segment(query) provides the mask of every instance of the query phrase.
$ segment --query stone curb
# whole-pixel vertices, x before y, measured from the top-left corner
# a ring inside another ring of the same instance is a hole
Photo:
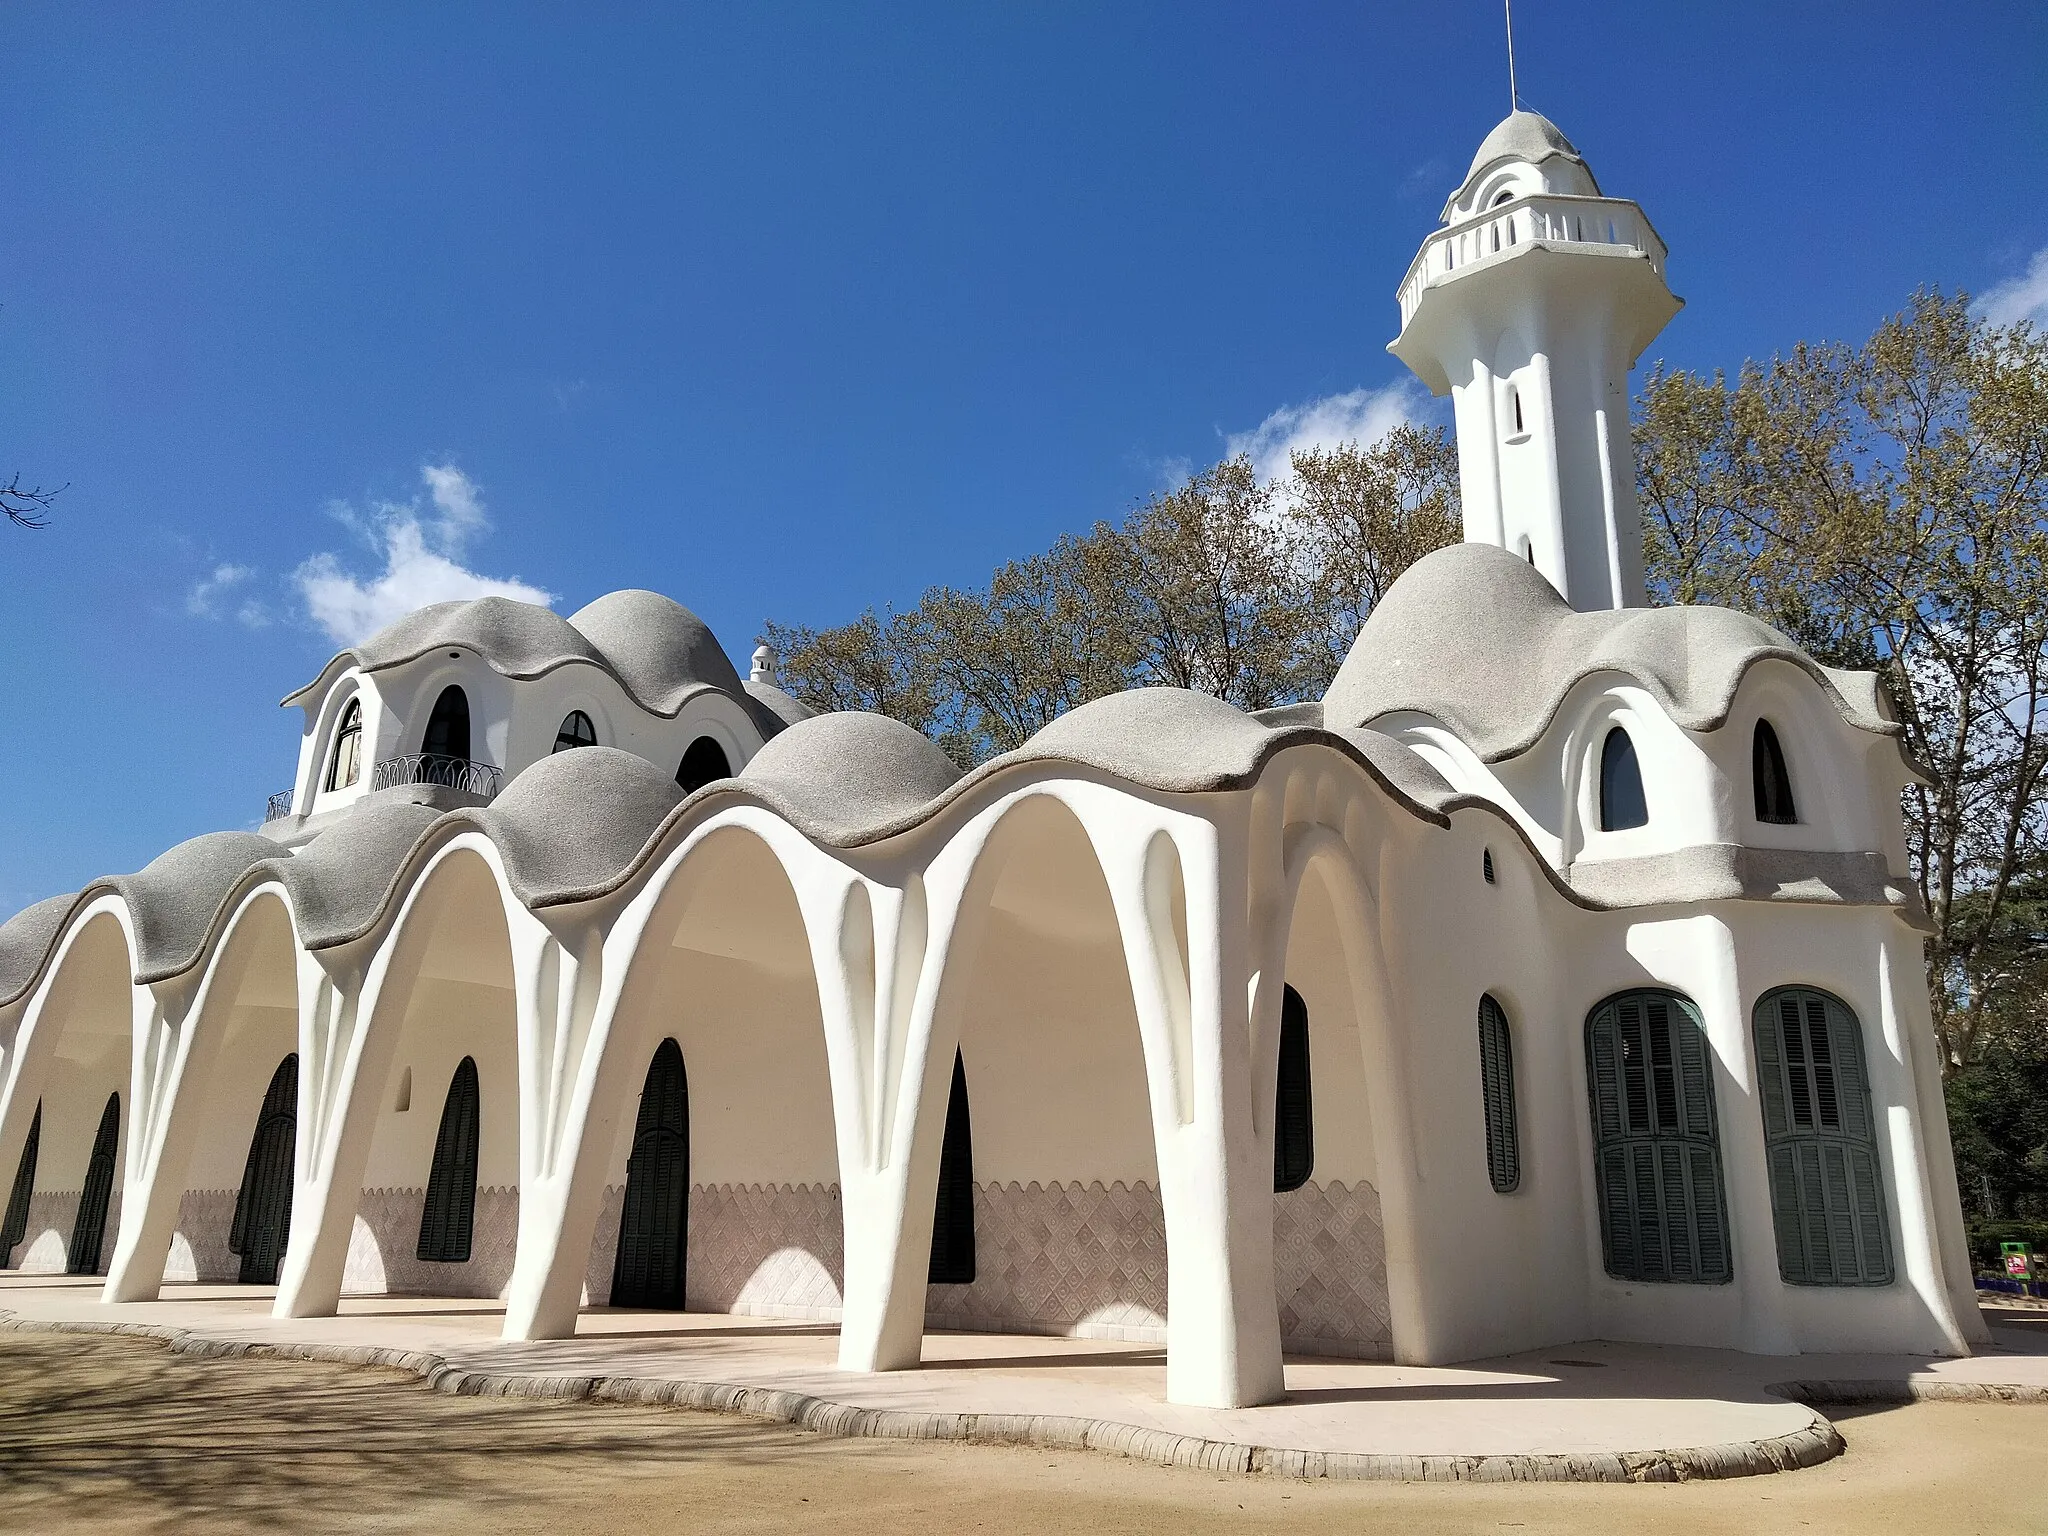
[[[1760,1475],[1814,1466],[1841,1454],[1846,1444],[1834,1426],[1817,1412],[1810,1426],[1778,1437],[1672,1450],[1570,1454],[1410,1455],[1293,1450],[1219,1441],[1097,1419],[1047,1415],[961,1414],[865,1408],[780,1389],[646,1377],[494,1373],[464,1369],[433,1353],[376,1347],[210,1338],[179,1328],[141,1323],[25,1319],[0,1310],[0,1329],[24,1332],[108,1334],[150,1339],[195,1358],[273,1358],[389,1368],[416,1376],[434,1391],[455,1395],[594,1401],[674,1407],[781,1422],[822,1435],[1026,1446],[1043,1449],[1102,1451],[1156,1464],[1295,1479],[1497,1482],[1672,1482]],[[1916,1391],[1910,1382],[1804,1382],[1766,1389],[1811,1408],[1815,1402],[1870,1402],[1962,1397],[1972,1400],[2048,1401],[2048,1389],[1983,1387],[1980,1392]],[[1937,1383],[1934,1387],[1976,1388],[1975,1383]]]

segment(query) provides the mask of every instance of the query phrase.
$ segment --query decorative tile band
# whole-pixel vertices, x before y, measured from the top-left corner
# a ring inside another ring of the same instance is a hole
[[[62,1191],[35,1191],[31,1196],[24,1236],[11,1255],[13,1266],[22,1274],[65,1274],[72,1235],[83,1190]],[[116,1188],[110,1196],[101,1251],[100,1274],[113,1257],[121,1216],[122,1191]]]
[[[693,1184],[689,1197],[685,1291],[688,1310],[837,1321],[841,1313],[843,1274],[843,1224],[838,1186],[822,1184]],[[588,1303],[608,1303],[623,1197],[621,1185],[606,1188],[584,1283]]]
[[[354,1294],[413,1294],[460,1297],[502,1298],[510,1282],[518,1234],[518,1192],[515,1188],[490,1187],[477,1190],[472,1233],[472,1256],[466,1263],[454,1264],[420,1261],[416,1256],[425,1188],[363,1190],[343,1274],[342,1291]]]

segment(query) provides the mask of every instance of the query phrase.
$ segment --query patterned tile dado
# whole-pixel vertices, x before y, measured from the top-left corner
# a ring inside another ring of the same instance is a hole
[[[164,1280],[216,1283],[238,1283],[240,1276],[240,1258],[228,1249],[238,1190],[188,1190],[181,1200],[178,1218],[166,1262]]]
[[[13,1266],[24,1274],[62,1274],[66,1271],[70,1242],[82,1190],[40,1191],[32,1193],[24,1236],[11,1255]],[[122,1194],[117,1188],[110,1197],[101,1249],[101,1274],[114,1254],[119,1228]]]
[[[843,1220],[837,1184],[693,1185],[690,1193],[686,1293],[689,1310],[837,1320],[841,1314],[843,1275]]]
[[[1391,1330],[1380,1200],[1374,1186],[1362,1181],[1354,1185],[1310,1183],[1299,1190],[1275,1196],[1275,1279],[1283,1342],[1296,1351],[1391,1359]]]
[[[357,1294],[411,1294],[460,1297],[502,1298],[511,1278],[518,1231],[518,1190],[496,1187],[477,1190],[470,1261],[458,1264],[419,1261],[416,1251],[425,1195],[424,1188],[363,1190],[343,1274],[343,1292]]]
[[[975,1185],[976,1280],[967,1286],[933,1285],[927,1292],[927,1324],[988,1332],[1009,1329],[1163,1340],[1166,1309],[1166,1248],[1163,1213],[1157,1189],[1145,1183],[1041,1183]]]

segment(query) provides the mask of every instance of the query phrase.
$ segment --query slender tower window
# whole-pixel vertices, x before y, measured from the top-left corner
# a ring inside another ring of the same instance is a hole
[[[1784,825],[1797,824],[1797,817],[1788,765],[1776,732],[1768,721],[1759,720],[1755,726],[1752,756],[1755,816],[1759,822]]]
[[[329,791],[350,787],[360,778],[362,719],[359,699],[352,698],[345,707],[337,733],[325,787]]]
[[[67,1257],[67,1275],[91,1275],[100,1272],[106,1223],[116,1169],[120,1127],[120,1097],[117,1091],[107,1100],[91,1152]]]
[[[593,724],[589,716],[581,710],[574,710],[562,722],[551,751],[558,752],[596,745],[597,739]]]
[[[972,1137],[968,1093],[962,1056],[956,1049],[944,1131],[928,1275],[929,1284],[970,1284],[976,1279],[976,1255],[973,1213]]]
[[[1647,807],[1638,759],[1630,736],[1624,728],[1617,726],[1609,730],[1603,743],[1600,768],[1599,797],[1600,826],[1603,831],[1623,830],[1648,824]]]
[[[1298,991],[1287,985],[1283,992],[1279,1046],[1274,1141],[1274,1192],[1298,1190],[1308,1182],[1314,1167],[1313,1116],[1308,1010]]]
[[[1787,988],[1765,995],[1753,1016],[1780,1277],[1790,1285],[1888,1285],[1894,1274],[1860,1027],[1854,1014],[1839,999],[1813,989]]]
[[[478,1160],[480,1104],[477,1069],[473,1058],[464,1056],[451,1079],[439,1127],[416,1250],[418,1260],[461,1264],[471,1258]]]
[[[709,735],[698,737],[687,750],[677,771],[676,780],[686,793],[694,791],[716,780],[732,776],[729,760],[720,744]]]
[[[1733,1277],[1709,1047],[1697,1013],[1689,1001],[1673,993],[1644,989],[1608,999],[1593,1011],[1586,1024],[1587,1065],[1605,1269],[1615,1279],[1640,1282],[1726,1283]]]
[[[1478,1019],[1488,1173],[1494,1191],[1501,1194],[1513,1193],[1519,1188],[1519,1154],[1512,1044],[1507,1016],[1502,1006],[1489,994],[1479,1004]]]
[[[39,1150],[42,1106],[39,1101],[22,1151],[4,1218],[0,1225],[0,1269],[12,1265],[12,1251],[25,1238]]]

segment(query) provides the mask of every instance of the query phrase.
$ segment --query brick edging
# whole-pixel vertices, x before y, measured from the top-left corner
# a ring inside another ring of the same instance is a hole
[[[185,1329],[143,1323],[24,1319],[0,1310],[0,1330],[30,1332],[111,1334],[149,1339],[196,1358],[272,1358],[397,1369],[419,1378],[432,1390],[453,1395],[596,1401],[673,1407],[769,1420],[825,1435],[1100,1451],[1163,1465],[1298,1479],[1503,1482],[1669,1482],[1769,1474],[1817,1465],[1842,1453],[1846,1445],[1834,1425],[1816,1411],[1811,1425],[1788,1434],[1710,1446],[1637,1452],[1477,1455],[1402,1455],[1279,1449],[1184,1435],[1105,1420],[1053,1415],[962,1414],[865,1408],[788,1390],[660,1378],[484,1372],[455,1366],[438,1354],[368,1346],[209,1338]],[[1813,1401],[1894,1401],[1870,1396],[1807,1397],[1804,1390],[1888,1389],[1893,1383],[1792,1383],[1768,1389],[1811,1408]],[[2042,1389],[2005,1389],[2007,1401],[2048,1401]]]

